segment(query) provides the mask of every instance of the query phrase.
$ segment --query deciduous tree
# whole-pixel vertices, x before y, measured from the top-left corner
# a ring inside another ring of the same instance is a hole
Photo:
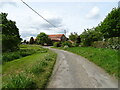
[[[41,33],[37,35],[36,40],[37,38],[37,44],[41,44],[42,45],[47,44],[48,45],[53,42],[51,40],[48,36],[49,35],[44,34],[46,33],[41,32]]]
[[[34,39],[35,38],[31,37],[29,42],[31,43],[29,44],[34,44]]]
[[[1,23],[0,24],[0,28],[2,28],[2,50],[3,52],[8,51],[13,51],[19,49],[19,45],[22,39],[21,39],[19,34],[19,30],[16,25],[16,22],[11,20],[8,20],[7,17],[8,14],[6,13],[0,13],[0,19],[1,17],[0,22],[3,22]]]

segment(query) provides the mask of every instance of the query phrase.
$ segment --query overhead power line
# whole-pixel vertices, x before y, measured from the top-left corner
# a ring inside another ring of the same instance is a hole
[[[60,29],[58,27],[46,19],[36,11],[25,2],[22,0],[21,0],[25,5],[38,15],[51,25],[54,27]],[[66,35],[66,30],[64,30],[64,34]]]
[[[46,19],[36,11],[26,3],[22,0],[21,1],[28,7],[38,15],[51,25],[53,25],[51,26],[58,28],[56,26]]]

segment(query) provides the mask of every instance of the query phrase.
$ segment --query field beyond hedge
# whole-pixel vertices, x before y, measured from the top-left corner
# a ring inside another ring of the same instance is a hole
[[[22,44],[21,49],[29,48],[30,49],[34,49],[36,52],[32,54],[28,55],[30,56],[21,57],[21,58],[10,61],[3,64],[2,69],[2,76],[3,74],[2,81],[3,83],[2,87],[5,88],[45,88],[47,83],[49,80],[49,78],[51,75],[53,68],[54,65],[56,60],[56,54],[54,52],[47,49],[41,48],[40,46],[36,45],[23,45]]]
[[[107,71],[105,72],[107,72],[112,75],[116,77],[116,78],[120,78],[120,74],[119,70],[120,66],[119,68],[120,62],[118,60],[118,52],[117,50],[102,48],[85,47],[78,47],[64,48],[60,47],[60,49],[62,49],[75,53],[84,57],[93,62],[97,65],[101,67]]]

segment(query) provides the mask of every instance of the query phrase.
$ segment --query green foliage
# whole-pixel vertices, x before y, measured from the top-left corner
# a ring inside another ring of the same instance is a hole
[[[8,14],[4,13],[1,13],[0,15],[2,22],[1,20],[2,24],[1,23],[0,28],[2,28],[2,43],[3,49],[2,50],[3,52],[10,51],[14,51],[19,49],[19,45],[21,41],[20,34],[19,36],[19,31],[17,27],[15,22],[11,20],[8,20],[7,17]]]
[[[31,43],[29,44],[34,44],[34,39],[35,38],[31,37],[29,42]]]
[[[49,38],[48,37],[47,44],[48,46],[52,46],[53,45],[53,41]]]
[[[71,33],[69,36],[69,39],[75,43],[80,43],[81,41],[80,37],[77,33],[73,32],[75,33]]]
[[[2,63],[3,63],[17,59],[30,55],[31,55],[38,52],[41,53],[47,53],[48,51],[48,49],[45,49],[41,47],[36,48],[38,47],[36,46],[32,45],[34,46],[30,45],[29,46],[27,45],[21,45],[21,49],[17,51],[11,52],[6,52],[2,54]]]
[[[0,13],[0,17],[2,18],[2,34],[7,35],[16,36],[20,39],[19,31],[16,25],[16,22],[12,21],[13,20],[8,20],[7,17],[8,14],[4,13]]]
[[[120,50],[120,38],[118,37],[113,37],[106,40],[106,48],[117,49],[115,50]]]
[[[15,22],[11,20],[8,20],[7,17],[8,14],[4,13],[0,13],[0,17],[2,18],[0,22],[2,22],[2,24],[0,24],[0,28],[2,28],[2,43],[3,49],[2,50],[3,52],[10,51],[14,51],[18,49],[19,49],[19,45],[21,41],[20,34],[19,36],[19,31],[17,27]]]
[[[91,29],[84,30],[84,32],[80,35],[82,43],[83,43],[83,46],[91,46],[92,42],[102,40],[103,38],[102,33],[93,28]]]
[[[3,83],[3,88],[37,88],[37,87],[36,83],[32,80],[33,79],[26,74],[24,73],[20,73],[22,74],[13,75],[9,76],[6,81],[7,81],[7,83]]]
[[[2,34],[0,33],[0,55],[2,53]],[[1,32],[1,31],[0,31]]]
[[[92,46],[98,48],[107,48],[119,50],[120,48],[120,42],[119,37],[114,37],[110,38],[105,41],[96,41],[92,43]]]
[[[91,46],[95,47],[96,48],[106,48],[106,42],[104,41],[97,41],[93,42]]]
[[[15,37],[17,36],[6,35],[2,34],[2,51],[4,52],[8,51],[9,52],[14,51],[19,49],[20,40],[17,38]]]
[[[36,53],[37,51],[33,49],[22,49],[19,51],[17,51],[21,53],[19,54],[23,57]]]
[[[20,49],[33,49],[37,50],[43,48],[39,45],[29,45],[21,44],[20,47]]]
[[[46,45],[44,44],[51,45],[52,43],[52,42],[50,38],[49,38],[47,34],[46,36],[46,34],[42,32],[43,33],[38,34],[36,38],[37,40],[37,44]]]
[[[53,61],[54,59],[54,55],[50,57],[49,56],[48,58],[49,54],[45,57],[45,61]]]
[[[81,44],[79,43],[73,43],[72,45],[73,47],[77,47]]]
[[[54,42],[53,46],[56,47],[60,47],[61,45],[61,43],[59,42]]]
[[[45,53],[38,52],[32,55],[25,57],[21,58],[18,60],[16,60],[3,64],[2,69],[3,69],[2,76],[3,74],[2,80],[3,84],[3,88],[15,88],[13,87],[20,88],[45,88],[52,73],[53,67],[55,63],[56,58],[56,54],[52,51],[49,50]],[[22,48],[33,49],[33,48],[37,49],[38,47],[38,45],[22,45]],[[43,48],[41,49],[42,51],[43,49]],[[46,49],[44,50],[45,52],[46,50]],[[13,73],[14,71],[14,75]],[[35,46],[37,47],[34,47]]]
[[[17,59],[21,57],[19,52],[13,52],[9,53],[4,53],[2,56],[2,63],[3,63],[14,60],[15,59]]]
[[[45,71],[43,68],[43,65],[40,63],[38,63],[32,67],[30,71],[29,69],[29,72],[34,74],[37,75],[38,75]]]
[[[66,46],[71,47],[72,47],[72,43],[68,41],[64,41],[66,42],[62,42],[62,47]]]
[[[22,50],[11,52],[9,52],[3,53],[2,58],[2,63],[3,63],[14,60],[14,59],[18,59],[22,57],[24,57],[35,53],[37,52],[33,49],[22,49]]]
[[[46,48],[41,48],[37,50],[41,53],[47,53],[48,51],[48,49]]]
[[[103,34],[105,38],[118,37],[119,37],[120,33],[119,28],[120,30],[120,8],[113,8],[113,9],[106,17],[102,23],[101,21],[101,24],[97,27],[101,28],[99,29]]]
[[[76,41],[78,36],[78,34],[74,32],[75,33],[72,33],[69,35],[69,39],[72,41]]]
[[[84,30],[84,32],[80,35],[82,43],[82,46],[91,46],[93,42],[97,43],[95,41],[100,41],[107,40],[109,38],[115,37],[119,37],[120,33],[119,28],[120,30],[120,8],[114,8],[106,17],[103,21],[103,22],[100,23],[97,27],[90,29]],[[99,43],[101,42],[97,42]],[[116,47],[118,47],[117,45]]]
[[[22,42],[25,44],[28,42],[25,40]]]

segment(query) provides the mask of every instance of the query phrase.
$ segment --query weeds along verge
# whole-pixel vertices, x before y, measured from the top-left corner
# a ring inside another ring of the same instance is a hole
[[[8,76],[7,75],[5,79],[4,77],[2,88],[45,88],[47,84],[48,80],[49,82],[49,77],[51,76],[52,70],[55,63],[56,58],[56,54],[54,52],[47,50],[49,51],[45,54],[44,58],[41,59],[43,60],[37,59],[39,60],[36,60],[35,64],[33,64],[31,68],[27,68],[23,71],[17,74],[13,74]]]
[[[3,63],[7,62],[17,59],[27,56],[34,54],[38,52],[45,53],[49,50],[47,49],[40,48],[38,49],[21,49],[17,51],[11,52],[9,52],[3,53],[2,58],[2,63],[5,64]]]

